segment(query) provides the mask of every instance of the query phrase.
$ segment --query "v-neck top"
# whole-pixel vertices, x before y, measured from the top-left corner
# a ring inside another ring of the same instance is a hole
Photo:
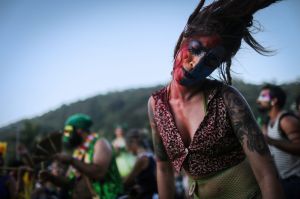
[[[152,94],[154,101],[154,121],[161,137],[168,156],[176,172],[180,171],[182,167],[190,175],[194,177],[201,177],[210,175],[238,164],[245,159],[245,154],[239,141],[235,134],[231,125],[230,120],[221,92],[223,84],[219,83],[211,89],[207,91],[207,103],[206,114],[195,133],[188,147],[185,147],[177,126],[169,104],[167,86],[161,89]]]

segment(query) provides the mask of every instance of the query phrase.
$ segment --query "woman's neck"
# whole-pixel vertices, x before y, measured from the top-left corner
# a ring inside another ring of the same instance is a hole
[[[201,88],[197,86],[191,87],[187,87],[180,85],[177,81],[173,79],[170,84],[169,87],[169,99],[175,99],[183,101],[188,101],[192,99],[195,95],[197,95],[202,92]]]

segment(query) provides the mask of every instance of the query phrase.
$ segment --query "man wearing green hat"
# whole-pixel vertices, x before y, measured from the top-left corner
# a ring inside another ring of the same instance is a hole
[[[63,142],[66,146],[74,152],[72,156],[62,153],[54,155],[53,159],[65,164],[69,165],[66,177],[62,176],[54,176],[49,173],[44,171],[40,173],[41,180],[47,180],[52,182],[58,186],[68,189],[73,199],[77,198],[84,199],[98,198],[105,199],[115,199],[123,191],[121,182],[121,178],[116,165],[115,156],[112,148],[107,139],[99,138],[98,134],[89,132],[93,122],[89,116],[84,114],[74,114],[67,119],[65,123]]]

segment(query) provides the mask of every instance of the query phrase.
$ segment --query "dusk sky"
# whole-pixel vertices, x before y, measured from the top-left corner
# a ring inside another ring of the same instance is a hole
[[[99,94],[127,89],[154,86],[158,84],[165,84],[171,79],[172,55],[178,36],[183,29],[188,17],[199,2],[195,0],[153,0],[149,1],[137,0],[82,1],[74,0],[35,0],[18,1],[2,0],[0,4],[0,102],[1,106],[0,127],[21,119],[35,117],[61,106]],[[245,44],[234,59],[232,68],[234,76],[250,83],[259,84],[264,82],[283,83],[300,80],[299,60],[300,54],[299,48],[300,44],[300,16],[299,12],[300,0],[287,0],[273,5],[255,14],[254,18],[262,25],[263,31],[253,35],[264,46],[277,51],[274,56],[265,57],[257,54]]]

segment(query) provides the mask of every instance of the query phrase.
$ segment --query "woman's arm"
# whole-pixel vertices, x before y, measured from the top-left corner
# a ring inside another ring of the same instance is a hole
[[[151,97],[148,102],[148,112],[149,120],[151,127],[152,131],[153,141],[154,150],[156,155],[157,173],[157,178],[159,197],[161,199],[173,199],[175,195],[175,190],[174,175],[173,168],[169,160],[164,147],[163,143],[159,134],[156,127],[153,117],[153,109],[152,109],[154,102],[153,98]]]
[[[232,125],[234,131],[241,143],[249,161],[255,176],[259,185],[264,199],[275,199],[284,198],[283,191],[278,178],[277,172],[272,160],[267,144],[266,144],[262,133],[251,111],[249,106],[246,101],[240,93],[235,89],[231,87],[227,87],[223,89],[223,96],[227,109],[229,113]]]

